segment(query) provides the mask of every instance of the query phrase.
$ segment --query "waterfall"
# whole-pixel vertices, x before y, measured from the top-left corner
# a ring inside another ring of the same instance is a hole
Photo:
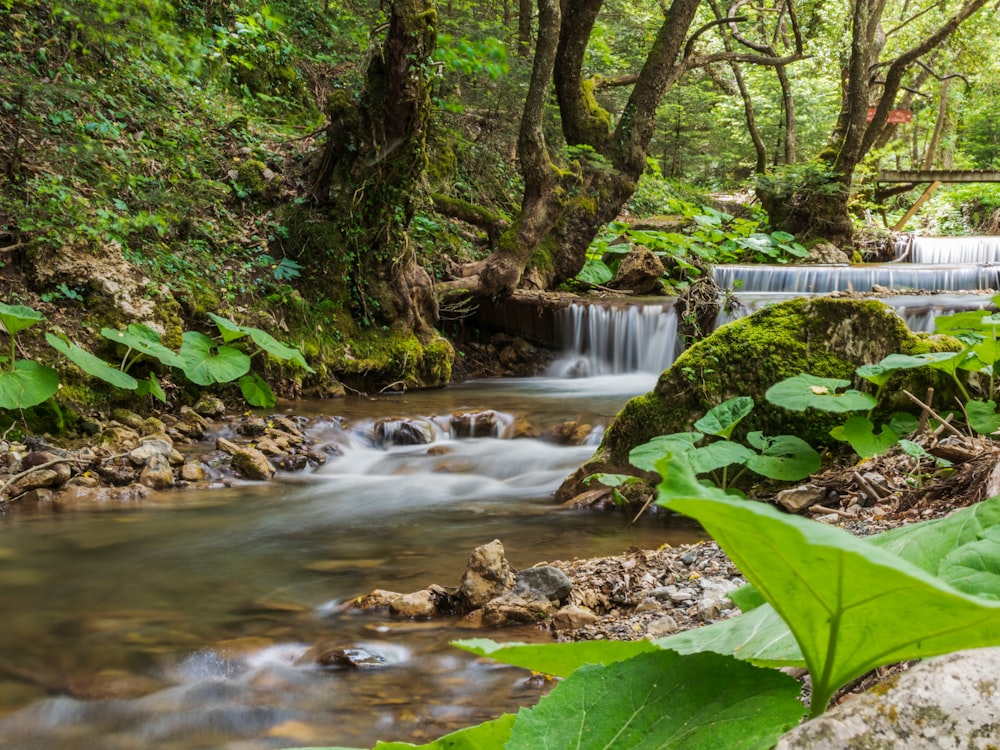
[[[713,267],[712,276],[722,288],[734,289],[737,293],[778,292],[802,294],[841,291],[869,292],[876,286],[899,290],[918,290],[951,291],[996,289],[1000,284],[1000,268],[984,265],[893,263],[857,266],[833,265],[773,266],[767,265],[722,265]]]
[[[897,256],[902,255],[908,246],[910,251],[906,258],[910,263],[929,264],[977,264],[1000,263],[1000,237],[992,236],[970,237],[922,237],[914,236],[910,242],[905,241],[897,243]]]
[[[550,371],[554,375],[565,377],[582,377],[639,372],[661,372],[672,364],[678,352],[676,315],[671,301],[659,304],[616,304],[612,306],[575,303],[557,313],[561,346],[568,354],[555,363]]]

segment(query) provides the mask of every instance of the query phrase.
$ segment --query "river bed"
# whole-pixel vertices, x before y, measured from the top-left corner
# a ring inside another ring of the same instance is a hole
[[[370,747],[377,739],[423,741],[534,702],[550,685],[536,685],[527,672],[478,660],[447,645],[454,638],[487,635],[509,640],[548,640],[550,635],[533,627],[499,632],[463,629],[458,621],[417,622],[346,608],[345,601],[376,588],[413,592],[432,583],[456,586],[473,547],[499,537],[515,569],[544,561],[622,553],[630,545],[648,548],[693,540],[697,532],[650,518],[632,527],[618,514],[572,511],[554,506],[550,495],[565,476],[592,454],[602,429],[629,397],[652,388],[656,375],[634,374],[602,378],[483,381],[370,401],[356,398],[294,405],[295,413],[311,415],[311,435],[340,444],[345,453],[313,473],[280,475],[276,481],[221,489],[159,493],[133,506],[50,514],[13,513],[0,520],[0,591],[6,610],[0,635],[0,747],[23,749],[224,748],[228,750],[332,745]],[[536,439],[453,439],[442,433],[433,446],[374,447],[363,436],[376,417],[442,415],[486,409],[527,417],[542,429],[569,419],[593,425],[592,444],[568,448]],[[304,654],[318,643],[367,650],[385,661],[378,668],[322,669]]]

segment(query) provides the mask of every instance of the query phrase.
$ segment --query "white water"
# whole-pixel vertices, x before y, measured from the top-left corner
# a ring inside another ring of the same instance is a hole
[[[1000,263],[1000,237],[992,236],[970,237],[922,237],[916,236],[911,239],[898,242],[896,247],[897,257],[905,255],[907,262],[925,264],[975,264]]]
[[[558,313],[561,335],[560,345],[568,352],[550,367],[549,374],[555,377],[586,377],[641,372],[658,374],[671,365],[678,353],[676,316],[673,310],[673,299],[667,303],[653,304],[616,304],[609,306],[594,304],[573,304]]]
[[[1000,268],[982,265],[892,263],[849,266],[831,265],[776,266],[764,265],[725,265],[712,267],[712,276],[722,288],[735,290],[739,294],[746,293],[775,292],[817,294],[838,291],[869,292],[876,286],[897,290],[955,291],[997,289],[1000,285]]]

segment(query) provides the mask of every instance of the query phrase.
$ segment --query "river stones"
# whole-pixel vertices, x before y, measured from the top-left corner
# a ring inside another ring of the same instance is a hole
[[[514,586],[515,578],[505,557],[503,545],[499,540],[495,540],[476,548],[471,554],[460,585],[460,595],[469,609],[475,609],[483,606],[491,600],[503,594]]]

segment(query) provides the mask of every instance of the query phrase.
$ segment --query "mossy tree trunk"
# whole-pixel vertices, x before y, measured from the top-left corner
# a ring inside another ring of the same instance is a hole
[[[894,108],[897,96],[919,60],[947,40],[958,27],[986,4],[988,0],[966,0],[954,13],[924,35],[915,44],[891,59],[881,59],[887,38],[881,24],[887,0],[853,0],[850,27],[850,50],[842,75],[841,109],[829,145],[819,157],[819,169],[812,172],[811,178],[801,184],[757,190],[763,205],[770,215],[772,225],[806,238],[824,238],[842,246],[850,246],[853,234],[853,225],[849,210],[849,200],[854,170],[877,143],[886,128],[890,111]],[[868,110],[874,109],[873,117],[868,121]]]
[[[350,284],[354,316],[364,322],[396,325],[429,334],[438,316],[437,303],[430,277],[414,258],[406,233],[420,195],[419,181],[426,168],[425,146],[431,110],[430,94],[432,71],[428,62],[435,46],[436,15],[433,0],[392,0],[384,40],[371,48],[359,97],[339,88],[329,98],[325,149],[314,180],[313,195],[337,227],[341,245],[327,250],[331,257],[311,259],[315,268],[325,267]]]
[[[492,296],[509,294],[520,285],[549,289],[578,273],[585,261],[587,248],[602,226],[617,217],[634,192],[645,167],[658,104],[671,85],[688,69],[724,59],[775,63],[758,55],[726,53],[701,55],[695,42],[707,27],[689,33],[700,0],[674,0],[664,11],[664,20],[639,73],[608,83],[633,86],[627,101],[617,119],[599,103],[596,94],[601,81],[585,78],[582,71],[588,44],[604,0],[539,0],[538,28],[532,77],[523,113],[519,141],[520,167],[526,184],[520,213],[501,236],[488,259],[465,267],[459,277],[437,286],[444,298],[463,295]],[[554,85],[567,150],[557,154],[546,142],[542,129],[545,105]]]

